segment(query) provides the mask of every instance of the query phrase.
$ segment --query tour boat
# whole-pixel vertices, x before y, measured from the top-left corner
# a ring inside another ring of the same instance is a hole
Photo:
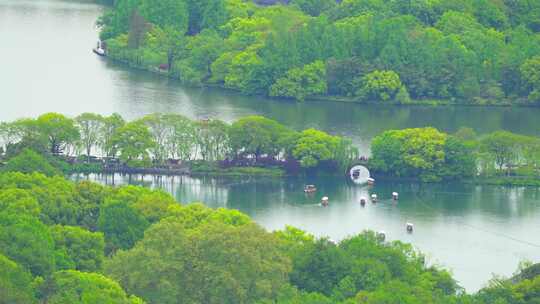
[[[326,197],[322,197],[321,201],[321,205],[325,207],[328,206],[329,202],[329,198],[325,196]]]
[[[317,188],[313,185],[306,185],[304,188],[304,192],[307,193],[312,193],[317,191]]]
[[[96,54],[100,56],[105,56],[105,50],[104,50],[101,48],[95,48],[94,47],[93,52]]]
[[[93,47],[93,52],[98,55],[101,56],[105,56],[106,54],[105,50],[102,47],[102,45],[100,41],[99,42],[98,40],[97,45],[94,49]]]
[[[367,201],[365,197],[361,197],[363,198],[360,198],[360,203],[362,207],[364,207],[366,203],[366,201]]]
[[[414,228],[414,225],[411,223],[406,223],[406,228],[407,232],[412,233]]]

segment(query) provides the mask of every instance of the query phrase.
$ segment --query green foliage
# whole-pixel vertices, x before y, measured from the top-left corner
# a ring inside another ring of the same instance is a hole
[[[4,255],[0,254],[0,304],[28,304],[37,303],[31,283],[32,283],[32,278],[29,273]]]
[[[332,136],[324,132],[313,129],[309,129],[300,133],[296,141],[292,150],[292,154],[300,163],[303,168],[310,169],[316,168],[323,162],[333,161],[340,165],[342,169],[348,165],[350,161],[357,156],[357,152],[356,148],[352,148],[352,143],[345,139],[336,136]]]
[[[291,97],[303,102],[306,96],[325,94],[327,90],[326,79],[326,72],[324,63],[321,61],[316,61],[301,68],[294,68],[288,71],[285,77],[277,79],[275,84],[270,87],[269,96],[275,96]]]
[[[59,154],[65,149],[67,145],[75,143],[80,137],[79,129],[78,131],[73,120],[57,113],[48,113],[42,115],[37,118],[36,122],[42,136],[47,139],[49,146],[49,151],[53,154]]]
[[[41,208],[37,200],[29,191],[21,189],[14,188],[10,188],[0,192],[0,212],[3,212],[11,214],[22,214],[29,215],[34,217],[38,217],[41,212]]]
[[[263,299],[272,299],[286,283],[286,274],[290,266],[285,256],[279,252],[275,239],[260,228],[252,224],[248,224],[237,227],[222,224],[202,225],[192,229],[186,228],[181,221],[172,218],[164,220],[153,226],[145,233],[145,237],[131,250],[118,252],[106,267],[108,273],[119,281],[128,291],[132,291],[151,303],[177,303],[183,301],[198,303],[251,303]],[[197,270],[193,271],[193,265],[197,265]]]
[[[328,11],[336,6],[336,1],[332,0],[292,0],[290,3],[293,5],[297,5],[302,11],[309,15],[314,16],[318,16],[322,13]]]
[[[265,94],[302,100],[311,95],[356,95],[368,99],[402,103],[417,102],[422,99],[438,99],[456,103],[490,104],[538,102],[537,90],[528,79],[534,71],[534,61],[540,54],[540,5],[531,0],[501,1],[489,0],[453,1],[313,0],[269,1],[288,5],[255,6],[252,1],[230,0],[159,0],[120,0],[112,11],[106,12],[99,22],[102,27],[101,37],[107,41],[108,56],[154,70],[167,59],[170,75],[192,85],[219,84],[249,94]]]
[[[522,76],[529,86],[530,88],[529,90],[530,92],[528,97],[531,102],[536,102],[540,101],[540,55],[532,58],[525,61],[521,67],[521,72]]]
[[[174,218],[176,222],[182,223],[185,228],[189,229],[193,229],[199,226],[208,224],[209,225],[220,225],[224,224],[237,227],[252,223],[251,219],[244,214],[236,210],[231,210],[220,208],[214,210],[206,207],[202,204],[197,203],[182,207],[177,205],[169,209],[169,213],[170,217]]]
[[[128,165],[136,167],[139,166],[146,166],[149,164],[150,160],[149,150],[155,146],[155,143],[147,127],[141,122],[134,121],[136,122],[131,122],[117,129],[115,134],[112,138],[111,142],[118,150],[120,154],[120,159]]]
[[[402,87],[402,84],[398,74],[393,71],[375,71],[368,74],[361,79],[361,86],[356,93],[356,95],[366,98],[377,100],[386,101],[394,99]],[[405,98],[400,96],[400,99]]]
[[[210,120],[204,120],[196,123],[195,138],[197,149],[200,152],[202,160],[207,161],[214,161],[224,159],[229,152],[230,145],[228,136],[229,125],[224,122],[219,120],[212,119]]]
[[[83,113],[75,118],[75,122],[80,134],[80,140],[79,145],[86,153],[87,157],[90,157],[93,148],[97,147],[99,142],[104,119],[101,115],[92,113]]]
[[[60,265],[58,258],[57,261],[58,269],[74,269],[87,272],[99,272],[104,258],[104,247],[105,247],[103,234],[91,232],[82,228],[74,226],[58,226],[52,226],[51,231],[54,242],[57,255],[63,258],[63,265]]]
[[[55,270],[55,263],[54,242],[48,228],[36,218],[25,215],[21,215],[0,213],[0,253],[4,255],[30,271],[34,275],[47,275]]]
[[[424,268],[422,256],[417,254],[410,246],[399,242],[385,243],[376,238],[375,233],[366,232],[342,241],[338,246],[324,239],[314,241],[301,237],[292,239],[298,239],[295,250],[291,252],[293,260],[293,270],[290,275],[291,282],[301,290],[318,292],[331,298],[335,303],[356,297],[360,303],[401,303],[400,300],[409,303],[445,303],[444,299],[449,299],[457,292],[457,285],[447,272],[433,268]],[[417,302],[409,302],[418,298],[424,300]],[[324,298],[320,298],[321,303],[325,303]],[[294,242],[289,238],[287,244]]]
[[[70,303],[79,304],[96,304],[100,303],[115,304],[144,304],[144,302],[138,298],[133,296],[128,296],[116,282],[100,274],[94,273],[87,273],[71,270],[55,272],[51,277],[46,280],[41,288],[42,297],[45,303],[56,304]]]
[[[153,24],[162,27],[170,26],[181,33],[185,33],[187,30],[189,14],[187,4],[185,0],[141,0],[140,9],[141,15],[147,20]]]
[[[425,181],[436,181],[442,179],[453,179],[473,176],[476,172],[476,158],[470,147],[466,146],[460,139],[450,137],[433,128],[418,128],[414,129],[392,130],[375,137],[372,142],[372,157],[369,163],[375,171],[400,177],[419,177]]]
[[[178,114],[165,114],[155,113],[127,123],[117,113],[105,118],[88,112],[76,118],[75,128],[81,134],[81,138],[72,148],[79,147],[73,151],[79,154],[75,158],[65,155],[54,156],[43,150],[46,159],[31,151],[16,152],[26,145],[25,138],[32,137],[35,120],[17,121],[1,125],[9,148],[9,154],[19,153],[0,170],[25,173],[40,172],[47,175],[81,173],[99,173],[117,170],[122,172],[149,167],[185,172],[189,165],[195,174],[238,175],[262,175],[281,176],[287,168],[290,174],[299,174],[296,162],[301,162],[314,173],[321,169],[330,174],[341,173],[358,155],[358,151],[352,144],[351,140],[314,130],[298,133],[273,120],[259,116],[249,116],[239,119],[231,125],[219,120],[209,119],[195,121]],[[91,230],[96,220],[94,221],[86,223]],[[92,152],[99,153],[102,158],[91,155]],[[319,150],[310,151],[316,144]],[[73,222],[62,222],[71,225]]]
[[[496,165],[498,170],[502,172],[504,168],[507,174],[513,167],[521,165],[535,167],[539,158],[540,140],[537,138],[514,134],[506,131],[497,131],[483,137],[480,141],[480,150],[484,153],[483,158],[484,162],[488,165],[492,163]]]
[[[48,176],[61,175],[61,172],[49,163],[47,159],[32,150],[26,149],[19,154],[9,159],[6,165],[0,169],[3,171],[8,172],[35,173],[33,172],[41,173]]]
[[[133,247],[136,241],[140,240],[143,237],[144,231],[149,225],[148,221],[136,210],[128,205],[127,203],[119,201],[109,201],[104,204],[100,211],[100,215],[98,221],[98,228],[105,236],[107,252],[114,252],[119,249],[127,249]]]
[[[118,201],[126,204],[145,218],[148,222],[153,223],[168,215],[169,207],[177,205],[177,202],[168,194],[160,190],[155,191],[145,188],[127,185],[118,188],[108,196],[108,199]]]
[[[110,157],[116,157],[118,150],[117,142],[115,136],[120,128],[124,126],[125,122],[123,118],[118,114],[113,114],[108,117],[104,117],[101,132],[100,142],[99,144],[105,156]]]
[[[283,138],[287,137],[292,131],[288,129],[284,126],[273,120],[259,116],[248,116],[238,120],[232,124],[229,130],[229,135],[231,147],[233,151],[236,155],[242,154],[253,155],[257,160],[261,155],[266,155],[270,157],[276,157],[284,148]]]
[[[310,245],[305,246],[301,252],[294,256],[293,263],[293,270],[290,275],[291,283],[300,289],[310,292],[317,292],[328,295],[332,292],[333,287],[337,285],[346,275],[352,264],[346,255],[337,247],[326,240],[319,240]]]
[[[87,304],[116,303],[143,304],[143,299],[150,303],[280,303],[287,304],[320,303],[467,303],[476,304],[499,303],[537,303],[540,284],[538,265],[527,267],[510,279],[496,279],[475,295],[465,295],[447,271],[425,265],[423,256],[410,245],[399,242],[384,242],[373,232],[366,232],[343,240],[338,244],[326,239],[318,239],[293,227],[270,233],[258,226],[246,215],[236,210],[208,208],[201,204],[180,205],[165,193],[133,186],[110,188],[86,182],[75,184],[60,177],[47,177],[40,174],[0,173],[0,303],[82,303]],[[421,147],[444,152],[449,166],[454,166],[458,156],[469,148],[475,137],[462,131],[466,136],[447,136],[432,129],[408,131],[400,135],[420,134],[422,138],[437,141],[430,144],[407,137]],[[72,203],[56,214],[49,210],[54,197],[59,199],[59,206],[63,206],[62,198]],[[76,215],[73,226],[58,225],[71,214]],[[524,136],[521,149],[533,143]],[[89,232],[84,226],[91,226],[99,232]],[[115,251],[109,258],[104,258],[104,252]],[[39,220],[38,216],[52,225],[47,226]],[[99,273],[103,261],[105,276]],[[426,151],[415,158],[426,157]],[[95,223],[96,214],[100,219]]]
[[[38,201],[41,212],[39,215],[40,220],[47,224],[53,224],[72,225],[83,224],[85,218],[89,217],[88,213],[92,213],[92,208],[85,208],[91,204],[77,195],[76,189],[74,185],[62,177],[57,176],[48,178],[41,174],[36,173],[29,175],[18,173],[0,174],[0,189],[4,191],[15,188],[27,191],[34,198]]]

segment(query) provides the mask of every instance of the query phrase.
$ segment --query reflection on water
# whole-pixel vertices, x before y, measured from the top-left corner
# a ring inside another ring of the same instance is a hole
[[[54,111],[74,116],[84,112],[107,114],[117,112],[130,119],[154,112],[180,113],[192,118],[212,117],[230,121],[249,114],[265,115],[296,129],[315,127],[336,134],[350,136],[365,156],[368,152],[370,139],[384,130],[431,125],[451,133],[463,126],[471,127],[482,133],[503,129],[525,134],[540,135],[539,108],[445,107],[402,107],[323,102],[308,102],[300,103],[249,96],[242,96],[227,91],[204,88],[185,88],[176,81],[107,61],[90,52],[97,38],[95,22],[104,9],[98,5],[73,1],[51,0],[0,0],[0,106],[0,121],[39,115],[45,112]],[[318,235],[326,235],[338,240],[366,229],[385,230],[389,239],[410,242],[432,257],[431,261],[451,268],[463,285],[472,291],[488,280],[491,272],[510,275],[522,258],[540,261],[540,249],[534,246],[540,243],[539,194],[538,189],[442,185],[378,184],[372,188],[347,182],[340,178],[307,180],[295,179],[278,180],[268,179],[197,179],[186,177],[164,178],[115,176],[114,184],[141,183],[149,187],[162,188],[171,193],[181,202],[202,201],[213,207],[224,207],[242,210],[268,229],[281,229],[288,223]],[[376,192],[382,200],[377,205],[369,204],[363,209],[358,202],[359,198]],[[302,192],[304,184],[316,184],[319,191],[310,197]],[[114,183],[111,176],[91,176],[90,179],[103,183]],[[330,197],[330,206],[322,209],[318,204],[322,195]],[[415,223],[415,234],[406,234],[405,222]],[[400,192],[400,200],[396,205],[389,198],[393,191]]]
[[[490,279],[492,273],[510,275],[522,259],[540,261],[540,192],[539,188],[484,186],[453,184],[427,185],[396,183],[378,183],[374,186],[357,185],[343,178],[314,178],[305,180],[301,178],[274,179],[270,178],[211,178],[173,177],[105,175],[73,176],[75,180],[87,179],[109,185],[135,184],[165,190],[173,195],[182,203],[203,202],[209,206],[237,209],[249,215],[257,222],[270,230],[281,229],[286,225],[292,225],[306,230],[313,234],[339,240],[367,229],[386,231],[388,239],[409,242],[428,255],[430,262],[442,265],[451,269],[461,284],[471,291],[479,288]],[[368,203],[364,208],[359,205],[360,197],[367,197],[375,193],[380,198],[377,204]],[[303,189],[305,184],[315,184],[319,190],[313,194],[304,194]],[[325,209],[319,205],[322,195],[330,197],[330,206]],[[415,224],[415,232],[409,235],[404,228],[407,221]],[[390,196],[393,191],[399,192],[399,202],[394,202]]]

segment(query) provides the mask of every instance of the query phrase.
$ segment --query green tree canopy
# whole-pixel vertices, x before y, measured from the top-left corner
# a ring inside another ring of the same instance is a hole
[[[0,192],[0,212],[2,212],[22,215],[20,214],[29,215],[35,217],[39,217],[41,212],[41,208],[36,198],[28,191],[23,189],[13,188],[8,188]]]
[[[330,135],[324,132],[313,129],[309,129],[300,133],[293,150],[293,155],[300,163],[303,168],[314,168],[318,166],[321,161],[327,161],[333,159],[335,152],[340,140],[339,138]]]
[[[404,177],[419,177],[424,180],[433,180],[457,178],[459,173],[469,177],[476,173],[475,165],[476,159],[470,148],[456,138],[449,139],[448,135],[433,128],[420,128],[386,131],[372,140],[372,157],[369,162],[373,170],[387,174]]]
[[[42,115],[37,118],[37,122],[39,130],[48,141],[49,145],[49,151],[54,154],[60,154],[66,147],[66,145],[75,143],[80,137],[79,130],[76,128],[74,120],[68,118],[61,114],[55,113],[48,113]]]
[[[36,218],[26,215],[20,215],[0,213],[0,252],[35,275],[47,275],[54,271],[56,266],[55,262],[54,241],[48,228]]]
[[[45,281],[40,291],[45,302],[53,304],[73,303],[76,304],[97,304],[101,303],[130,304],[145,304],[142,300],[133,296],[128,296],[116,282],[100,274],[94,273],[87,273],[71,270],[61,271],[55,273]]]
[[[148,165],[150,161],[150,150],[156,145],[152,138],[151,134],[146,126],[141,121],[133,121],[117,129],[110,143],[117,148],[120,154],[120,159],[130,166]]]
[[[107,252],[113,252],[119,249],[130,249],[136,242],[142,238],[145,230],[149,225],[148,221],[136,210],[124,202],[113,200],[112,201],[106,202],[100,210],[100,215],[98,221],[98,228],[105,236]]]
[[[140,8],[140,12],[143,17],[150,22],[163,28],[169,26],[182,33],[186,33],[189,19],[187,2],[184,0],[141,0]]]
[[[63,265],[60,265],[60,259],[57,259],[58,269],[74,269],[87,272],[99,272],[104,258],[104,238],[102,233],[91,232],[82,228],[74,226],[62,226],[59,225],[51,227],[52,236],[54,240],[57,257],[61,257]]]
[[[49,162],[46,158],[30,149],[25,149],[19,154],[9,159],[6,165],[0,169],[1,171],[8,172],[35,173],[41,173],[47,176],[53,176],[62,174],[63,173],[49,163]]]
[[[361,87],[357,90],[356,94],[365,98],[375,99],[376,100],[387,101],[395,98],[398,92],[403,86],[400,79],[399,75],[393,71],[375,71],[368,74],[361,79]]]
[[[214,303],[252,303],[258,300],[275,298],[277,294],[286,283],[286,275],[290,268],[288,259],[279,251],[277,241],[274,237],[253,224],[247,224],[236,227],[223,224],[200,225],[193,229],[186,229],[182,222],[175,217],[163,220],[149,229],[142,240],[131,250],[118,252],[106,267],[108,273],[126,288],[151,303],[176,303],[180,301]]]
[[[103,118],[100,114],[87,113],[83,113],[75,118],[75,122],[78,129],[80,133],[80,140],[79,144],[81,148],[85,151],[88,158],[89,159],[93,148],[97,147],[100,141],[101,131],[103,127]]]
[[[294,68],[288,71],[285,77],[280,78],[270,87],[269,96],[275,96],[290,97],[302,101],[309,95],[325,94],[327,90],[326,77],[326,71],[325,64],[321,61],[315,61],[314,63],[308,64],[301,68]]]
[[[0,304],[28,304],[37,303],[32,287],[32,278],[30,273],[5,256],[0,253]]]
[[[284,126],[273,120],[259,116],[248,116],[238,120],[232,124],[229,132],[229,136],[232,149],[236,154],[246,154],[255,156],[256,159],[265,154],[271,157],[275,157],[283,150],[282,141],[291,131]]]
[[[529,87],[530,92],[528,97],[531,102],[540,101],[540,56],[536,56],[525,61],[521,67],[521,72],[522,76],[527,83]]]

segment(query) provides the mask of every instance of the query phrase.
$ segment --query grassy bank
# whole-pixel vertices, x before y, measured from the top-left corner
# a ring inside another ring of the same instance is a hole
[[[240,167],[220,168],[217,164],[211,163],[199,162],[195,162],[190,165],[191,171],[191,175],[196,176],[258,176],[277,177],[281,177],[286,176],[286,172],[282,169],[277,167],[262,168],[264,167]]]

